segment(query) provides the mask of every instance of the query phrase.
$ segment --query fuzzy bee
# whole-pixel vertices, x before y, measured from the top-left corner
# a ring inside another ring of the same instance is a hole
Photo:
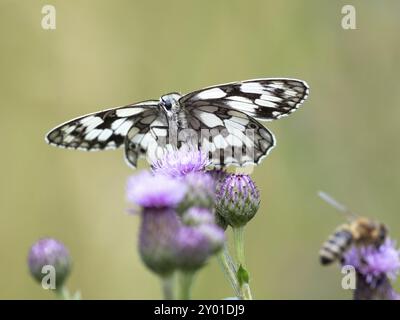
[[[359,246],[375,245],[378,248],[386,239],[388,231],[386,226],[384,224],[370,218],[357,216],[342,205],[338,203],[325,193],[319,193],[320,197],[341,211],[348,215],[349,222],[338,227],[334,233],[324,243],[319,253],[320,261],[321,265],[328,265],[336,261],[343,261],[343,256],[352,245]]]

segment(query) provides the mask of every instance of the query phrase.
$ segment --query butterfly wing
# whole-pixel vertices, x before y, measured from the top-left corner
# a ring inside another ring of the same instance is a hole
[[[46,136],[46,142],[52,145],[59,147],[89,151],[93,151],[111,149],[116,149],[124,144],[125,137],[132,127],[136,126],[143,127],[143,120],[145,123],[150,115],[155,115],[159,114],[158,101],[147,101],[135,104],[109,109],[99,112],[86,115],[67,122],[51,130]]]
[[[197,137],[202,149],[210,153],[212,164],[218,166],[237,165],[241,166],[249,164],[258,164],[268,153],[275,146],[275,140],[272,133],[253,118],[242,112],[228,108],[219,106],[219,103],[214,104],[203,101],[201,105],[188,106],[185,110],[189,128],[201,136]]]
[[[125,159],[128,165],[134,168],[136,167],[137,161],[140,157],[148,157],[149,163],[156,159],[165,152],[165,148],[168,148],[169,127],[167,118],[163,112],[152,113],[145,111],[144,116],[131,127],[126,136],[125,141]]]
[[[308,85],[304,81],[295,79],[275,78],[257,79],[231,83],[206,88],[188,94],[182,97],[179,101],[182,106],[190,106],[194,107],[203,105],[207,102],[217,106],[234,109],[245,113],[259,120],[271,120],[278,119],[291,113],[297,109],[303,102],[307,98],[309,91]]]

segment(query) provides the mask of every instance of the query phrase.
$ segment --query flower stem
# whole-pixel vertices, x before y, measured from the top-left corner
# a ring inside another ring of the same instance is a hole
[[[239,265],[239,267],[236,273],[237,280],[239,284],[241,293],[241,298],[245,300],[252,300],[252,296],[251,291],[249,284],[249,278],[248,273],[246,269],[245,259],[244,240],[244,226],[240,227],[234,227],[233,230],[234,240],[234,244],[236,255],[237,260]]]
[[[230,255],[227,247],[225,243],[223,249],[218,255],[218,259],[221,266],[225,275],[228,279],[235,293],[235,295],[239,297],[241,295],[239,283],[238,283],[236,275],[237,269]]]
[[[55,291],[57,295],[60,300],[71,300],[71,297],[68,289],[64,286],[60,287],[62,288],[57,288]]]
[[[174,298],[174,275],[172,274],[162,278],[162,287],[163,295],[165,300],[173,300]]]
[[[191,272],[187,271],[185,272],[181,272],[180,275],[180,299],[183,300],[190,300],[191,298],[191,289],[193,281],[194,276],[194,272]]]
[[[237,227],[233,228],[234,241],[234,245],[236,253],[236,257],[240,265],[244,268],[245,268],[245,263],[244,244],[244,227]]]
[[[241,288],[242,292],[242,296],[244,300],[253,300],[251,291],[250,287],[248,283],[244,283]]]

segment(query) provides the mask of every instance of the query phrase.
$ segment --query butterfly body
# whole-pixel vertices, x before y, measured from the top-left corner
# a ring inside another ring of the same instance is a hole
[[[126,161],[135,168],[138,158],[150,153],[157,154],[168,146],[177,147],[190,141],[210,152],[217,154],[212,159],[213,165],[233,165],[258,164],[276,144],[273,134],[255,119],[266,121],[278,119],[289,114],[298,108],[308,95],[308,85],[299,79],[281,79],[259,79],[225,84],[206,88],[184,95],[177,93],[164,94],[159,100],[151,100],[106,110],[78,118],[60,125],[49,132],[46,137],[47,143],[61,147],[90,151],[112,149],[124,146]]]

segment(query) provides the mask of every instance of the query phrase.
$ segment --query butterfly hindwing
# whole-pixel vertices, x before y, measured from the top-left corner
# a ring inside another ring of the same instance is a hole
[[[196,106],[189,107],[185,109],[189,127],[197,133],[202,149],[208,151],[212,159],[213,165],[220,166],[226,166],[231,164],[240,165],[259,163],[275,145],[275,139],[272,133],[253,118],[242,112],[228,108],[208,103],[204,101],[201,104],[197,102]]]
[[[125,159],[128,164],[133,167],[136,167],[138,158],[147,156],[150,158],[156,158],[156,154],[163,153],[168,142],[169,134],[169,130],[168,121],[164,113],[158,111],[157,113],[145,111],[142,118],[131,127],[126,136],[125,143]]]
[[[262,120],[271,120],[278,119],[289,114],[297,109],[307,97],[309,90],[307,84],[303,81],[295,79],[275,78],[257,79],[231,83],[210,87],[190,93],[184,96],[179,100],[182,105],[187,107],[201,104],[205,101],[223,107],[235,109],[255,118]]]
[[[142,121],[142,119],[150,114],[158,114],[158,101],[146,101],[141,103],[114,108],[83,116],[60,125],[49,132],[46,136],[46,141],[50,144],[60,147],[89,151],[93,151],[109,149],[116,149],[124,144],[125,136],[133,125]]]

